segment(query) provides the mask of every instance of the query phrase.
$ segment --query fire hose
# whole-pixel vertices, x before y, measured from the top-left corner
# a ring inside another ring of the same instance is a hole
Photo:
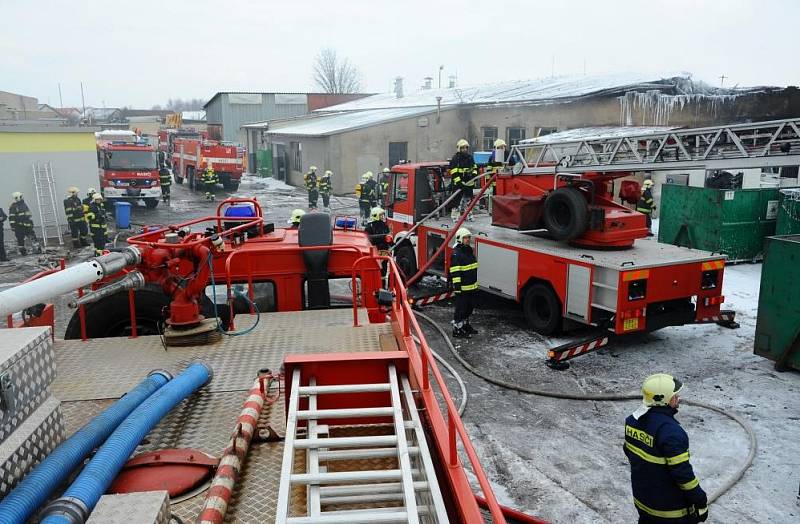
[[[525,387],[483,373],[468,362],[459,354],[446,332],[437,322],[428,316],[417,311],[415,315],[424,320],[435,329],[445,342],[452,355],[471,373],[485,381],[500,387],[538,396],[559,399],[587,401],[622,401],[641,400],[641,395],[629,394],[604,393],[593,395],[583,395]],[[726,482],[715,492],[708,496],[708,504],[713,503],[733,487],[742,478],[753,462],[757,451],[757,438],[751,425],[740,415],[714,405],[695,400],[683,399],[682,402],[718,413],[734,421],[745,431],[749,441],[749,448],[746,460]]]
[[[271,375],[257,377],[249,393],[237,422],[235,430],[224,452],[208,492],[202,509],[197,520],[197,524],[222,524],[237,482],[239,478],[253,436],[257,431],[257,425],[264,403],[271,405],[277,400],[277,396],[268,398],[267,395],[273,379]]]

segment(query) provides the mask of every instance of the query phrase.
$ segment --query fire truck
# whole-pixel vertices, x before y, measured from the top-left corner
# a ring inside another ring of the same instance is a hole
[[[243,164],[244,153],[241,147],[231,143],[208,140],[198,137],[185,137],[180,135],[173,138],[171,143],[172,151],[171,155],[173,170],[176,182],[182,184],[185,179],[190,188],[200,187],[199,174],[210,163],[224,188],[229,191],[234,191],[238,188],[244,169]]]
[[[479,264],[478,281],[482,290],[518,302],[531,329],[548,336],[576,324],[597,327],[593,335],[550,352],[548,364],[562,366],[566,360],[608,344],[611,335],[621,335],[692,323],[714,323],[736,328],[733,311],[721,311],[725,256],[646,240],[645,216],[614,200],[615,180],[637,172],[682,169],[723,169],[793,165],[800,164],[800,119],[697,129],[664,131],[656,134],[595,137],[562,141],[535,140],[511,147],[513,164],[506,162],[492,181],[496,182],[492,216],[478,215],[468,224]],[[388,222],[396,239],[394,254],[402,271],[414,281],[424,274],[447,276],[453,235],[467,217],[467,212],[455,224],[439,217],[456,201],[447,202],[449,175],[447,162],[397,164],[391,170],[389,191],[385,201]],[[638,182],[632,192],[630,180],[625,183],[627,195],[639,196]],[[470,212],[488,186],[484,186],[468,207]]]
[[[142,141],[131,131],[102,131],[96,134],[100,189],[105,199],[111,200],[144,201],[148,208],[155,208],[161,200],[161,189],[154,146]]]

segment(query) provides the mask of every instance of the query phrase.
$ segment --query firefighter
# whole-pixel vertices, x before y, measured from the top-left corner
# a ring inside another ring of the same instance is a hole
[[[386,196],[388,193],[388,189],[390,174],[390,169],[387,167],[383,169],[379,181],[377,185],[377,196],[379,204],[386,204]]]
[[[298,229],[302,217],[306,214],[304,210],[298,208],[293,210],[290,218],[288,222],[291,226],[287,229]]]
[[[4,210],[0,207],[0,262],[4,262],[9,260],[7,256],[4,240],[4,228],[5,222],[8,218]]]
[[[103,250],[107,242],[107,219],[102,195],[96,192],[93,196],[92,202],[89,206],[89,210],[86,215],[88,221],[95,250],[95,255],[99,256],[103,254]]]
[[[652,193],[652,189],[655,183],[650,179],[646,179],[642,185],[642,193],[640,198],[638,201],[636,210],[646,216],[646,223],[648,231],[648,236],[653,236],[652,229],[652,213],[656,208]]]
[[[326,170],[323,175],[318,182],[318,187],[319,193],[322,198],[323,202],[323,206],[325,210],[330,211],[330,197],[332,189],[332,183],[331,178],[333,173],[329,170]]]
[[[466,227],[460,227],[455,234],[456,243],[452,252],[449,271],[450,282],[456,294],[453,323],[453,336],[457,338],[466,338],[479,332],[471,326],[469,318],[473,311],[475,296],[478,287],[477,276],[478,262],[470,245],[471,233]]]
[[[215,201],[215,194],[216,187],[219,182],[219,180],[215,172],[211,163],[209,163],[205,169],[201,177],[205,191],[205,199],[208,201]]]
[[[9,218],[10,226],[15,235],[17,242],[20,255],[27,255],[27,250],[25,246],[25,240],[29,237],[36,241],[31,213],[27,205],[21,192],[14,192],[12,195],[12,202],[9,207]]]
[[[390,243],[386,236],[391,235],[391,231],[385,220],[385,210],[377,206],[371,209],[370,218],[370,222],[365,226],[364,230],[367,234],[372,245],[376,246],[381,254],[388,254]]]
[[[498,138],[494,143],[494,149],[484,171],[484,175],[485,183],[489,183],[489,180],[495,175],[506,160],[507,156],[507,145],[504,140]],[[487,203],[487,209],[490,214],[492,213],[492,198],[495,194],[496,190],[496,179],[491,182],[491,187],[486,191]]]
[[[308,194],[309,210],[316,210],[319,193],[318,188],[318,178],[316,174],[317,166],[311,166],[308,173],[304,174],[304,181]]]
[[[640,517],[639,523],[687,524],[705,521],[708,516],[707,497],[698,480],[689,461],[689,443],[687,434],[674,417],[678,410],[682,382],[671,375],[660,373],[646,377],[642,387],[643,405],[626,418],[624,452],[631,464],[631,483],[634,502]]]
[[[170,200],[171,196],[170,192],[171,188],[172,180],[170,169],[163,163],[159,169],[159,177],[162,193],[162,201],[166,203]]]
[[[451,186],[454,191],[461,190],[461,197],[458,208],[458,213],[463,214],[472,199],[474,186],[474,179],[477,175],[477,169],[472,156],[469,152],[469,144],[464,138],[457,142],[457,152],[451,159],[449,167],[451,178]],[[456,209],[451,210],[451,216],[455,221],[456,217]],[[469,220],[473,220],[470,212]]]
[[[96,192],[96,190],[95,189],[91,187],[87,189],[87,195],[82,201],[84,213],[88,212],[89,205],[92,203],[93,197]]]
[[[378,186],[373,174],[370,170],[366,174],[368,175],[368,179],[362,187],[362,194],[366,193],[368,199],[368,203],[367,214],[368,215],[372,208],[376,207],[377,203],[377,196]]]
[[[68,193],[63,203],[72,239],[72,244],[73,248],[78,248],[88,246],[88,230],[82,202],[78,195],[79,189],[73,186],[68,189]]]
[[[355,189],[359,204],[361,221],[361,225],[365,226],[369,217],[371,208],[370,203],[370,191],[371,187],[368,183],[372,175],[372,173],[368,171],[363,174],[362,175],[360,184],[357,184]]]

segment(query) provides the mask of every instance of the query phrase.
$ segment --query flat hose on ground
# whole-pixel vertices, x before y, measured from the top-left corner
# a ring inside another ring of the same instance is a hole
[[[613,394],[607,393],[592,395],[579,395],[555,391],[543,390],[521,386],[486,375],[467,362],[456,350],[445,330],[433,319],[422,313],[415,311],[415,315],[429,323],[441,336],[456,359],[470,372],[483,380],[501,387],[539,396],[560,399],[587,401],[621,401],[640,400],[642,395],[630,394]],[[749,450],[747,458],[743,464],[722,487],[708,497],[708,504],[714,502],[729,490],[738,482],[753,463],[757,449],[757,438],[751,425],[737,413],[727,411],[717,406],[698,401],[683,399],[686,404],[710,410],[720,414],[734,421],[743,428],[749,438]]]
[[[94,449],[100,446],[106,439],[125,419],[128,415],[172,378],[166,371],[154,371],[137,386],[93,419],[60,445],[29,473],[19,485],[0,502],[0,522],[26,522]]]

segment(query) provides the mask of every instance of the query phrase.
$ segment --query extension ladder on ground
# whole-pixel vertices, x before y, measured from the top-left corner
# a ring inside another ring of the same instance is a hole
[[[512,146],[512,157],[520,160],[514,168],[514,174],[537,174],[638,171],[689,169],[722,170],[800,165],[800,118],[754,123],[718,126],[690,129],[657,129],[640,132],[624,130],[605,135],[600,130],[595,135],[571,139],[550,139],[546,136]]]
[[[33,178],[43,242],[46,243],[48,238],[58,238],[59,245],[63,245],[63,241],[62,226],[56,203],[56,198],[55,183],[51,163],[49,162],[38,162],[32,164]],[[55,232],[49,235],[48,232]]]
[[[300,368],[294,370],[288,406],[286,434],[276,519],[279,524],[396,522],[409,523],[448,523],[447,513],[436,477],[434,466],[414,400],[408,377],[397,372],[393,363],[387,369],[387,382],[372,384],[317,385],[315,377],[310,378],[307,386],[300,386]],[[319,420],[343,419],[348,418],[392,419],[393,434],[365,436],[330,437],[332,426],[320,424]],[[354,409],[317,409],[318,396],[341,394],[356,395],[388,391],[391,402],[388,406]],[[306,485],[307,508],[305,516],[290,516],[292,486]],[[370,459],[396,459],[396,464],[390,469],[363,469],[343,471],[345,463],[358,464]],[[306,473],[293,472],[296,450],[305,450]],[[299,437],[298,421],[307,421],[304,439]],[[308,397],[308,409],[299,409],[301,397]],[[335,471],[328,471],[328,466],[335,462]],[[362,509],[349,509],[358,504]]]

